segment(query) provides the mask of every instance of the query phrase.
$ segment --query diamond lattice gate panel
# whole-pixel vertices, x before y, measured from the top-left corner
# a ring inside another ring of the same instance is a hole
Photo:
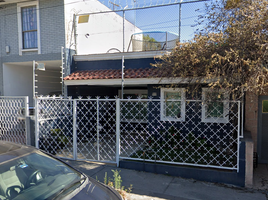
[[[1,129],[0,135],[0,139],[2,140],[9,141],[22,144],[26,144],[26,117],[28,114],[28,97],[0,97],[0,131]]]
[[[107,162],[115,162],[116,148],[116,104],[115,100],[111,100],[105,99],[106,100],[94,99],[90,100],[78,100],[77,103],[77,158],[80,159]]]
[[[38,138],[36,146],[46,151],[59,157],[70,158],[74,158],[73,137],[73,101],[68,99],[43,98],[37,98],[36,101],[36,138]]]
[[[206,105],[200,101],[189,101],[139,100],[133,100],[129,99],[121,101],[121,118],[120,129],[121,133],[120,138],[120,159],[127,159],[154,162],[188,165],[229,169],[238,169],[240,120],[240,102],[223,102],[221,107]]]
[[[71,100],[73,99],[47,98],[37,98],[37,121],[36,132],[39,139],[39,141],[36,146],[59,157],[65,158],[96,161],[111,162],[115,162],[116,140],[116,104],[115,100],[85,99],[81,99]]]

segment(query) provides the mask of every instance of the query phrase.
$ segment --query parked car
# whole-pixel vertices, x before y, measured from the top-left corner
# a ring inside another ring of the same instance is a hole
[[[89,177],[75,169],[66,163],[44,152],[33,147],[21,145],[9,142],[0,141],[0,200],[41,200],[48,199],[46,200],[62,199],[85,200],[89,199],[92,200],[122,200],[121,196],[114,189],[99,182],[90,177]]]

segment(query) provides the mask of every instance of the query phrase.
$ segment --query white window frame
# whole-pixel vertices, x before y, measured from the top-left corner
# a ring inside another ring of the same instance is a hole
[[[138,96],[141,96],[143,94],[147,94],[148,97],[148,90],[142,89],[125,89],[127,90],[123,90],[124,94],[138,94]],[[137,119],[135,120],[123,120],[123,122],[141,123],[147,123],[148,119],[146,121],[142,121],[142,120]],[[119,90],[118,93],[120,100],[122,96],[122,90]],[[148,114],[147,112],[147,116],[148,118]],[[147,103],[147,100],[146,101]]]
[[[183,88],[175,88],[177,89],[169,88],[161,88],[161,94],[160,99],[161,97],[161,103],[160,108],[161,106],[160,113],[160,120],[163,121],[185,121],[185,89]],[[164,107],[165,107],[166,98],[165,100],[164,96],[165,98],[165,92],[180,92],[181,94],[181,111],[180,118],[176,117],[176,118],[174,117],[166,116]]]
[[[39,8],[39,1],[33,1],[29,2],[19,3],[17,5],[17,12],[18,26],[18,30],[19,48],[19,55],[22,55],[23,52],[28,52],[37,51],[39,55],[40,53],[41,55],[41,50],[40,33],[40,25]],[[22,21],[21,10],[23,7],[27,7],[29,6],[36,6],[37,28],[37,43],[38,47],[37,48],[27,49],[23,49],[23,45],[22,30]]]
[[[223,103],[223,117],[206,117],[207,108],[206,99],[206,94],[209,89],[207,88],[202,88],[202,122],[213,123],[228,123],[229,121],[229,114],[228,116],[229,110],[229,101],[228,94],[226,93],[224,93],[224,100],[222,101]]]

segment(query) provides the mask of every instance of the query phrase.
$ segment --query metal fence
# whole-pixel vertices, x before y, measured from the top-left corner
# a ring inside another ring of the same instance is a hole
[[[22,144],[26,144],[27,139],[26,132],[26,116],[28,116],[29,109],[28,104],[28,97],[5,97],[1,96],[0,99],[0,140],[10,141],[13,142]]]
[[[64,99],[43,98],[37,98],[36,109],[36,121],[37,147],[43,149],[60,157],[82,160],[87,160],[118,163],[119,159],[123,159],[162,163],[207,167],[238,170],[239,168],[239,139],[243,137],[241,127],[241,102],[237,101],[226,101],[218,104],[212,108],[200,100],[170,101],[155,99]]]

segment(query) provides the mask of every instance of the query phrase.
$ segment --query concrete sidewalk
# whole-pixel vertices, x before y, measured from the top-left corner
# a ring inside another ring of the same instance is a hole
[[[122,178],[122,185],[128,188],[131,184],[133,185],[132,192],[128,196],[127,200],[198,200],[267,200],[267,190],[253,190],[248,189],[229,186],[198,181],[190,179],[185,179],[178,177],[174,177],[170,176],[137,171],[120,168],[118,168],[112,165],[82,161],[75,161],[67,160],[66,162],[88,175],[102,182],[104,181],[105,172],[107,172],[108,177],[113,178],[113,172],[110,170],[116,170],[121,171],[120,174]]]

